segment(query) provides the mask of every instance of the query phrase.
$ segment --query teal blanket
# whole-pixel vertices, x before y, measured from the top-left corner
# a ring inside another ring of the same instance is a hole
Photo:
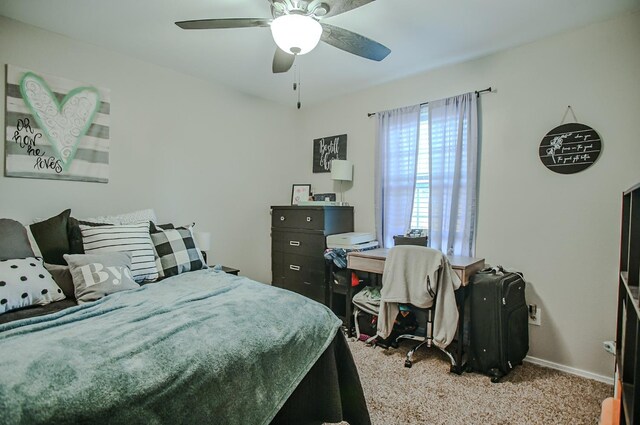
[[[51,315],[16,321],[0,326],[0,422],[4,424],[102,423],[123,424],[268,424],[335,336],[341,322],[328,308],[299,295],[240,277],[210,270],[182,274],[132,291],[113,294],[96,302],[70,308]]]

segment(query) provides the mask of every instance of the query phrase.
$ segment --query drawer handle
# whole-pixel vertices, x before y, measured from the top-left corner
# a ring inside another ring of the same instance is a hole
[[[312,283],[311,282],[303,281],[304,284],[308,285],[312,285]]]
[[[290,241],[289,244],[291,246],[300,246],[300,242],[298,241]]]
[[[313,219],[309,216],[307,216],[306,219],[307,222],[311,222],[312,220]]]
[[[280,221],[285,221],[285,217],[284,216],[280,216]]]
[[[290,265],[289,267],[291,270],[298,271],[300,270],[300,266],[294,265]]]

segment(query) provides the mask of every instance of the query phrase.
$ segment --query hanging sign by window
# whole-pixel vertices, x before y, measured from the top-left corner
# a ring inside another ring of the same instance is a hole
[[[550,130],[542,140],[539,147],[539,157],[543,164],[551,171],[562,174],[573,174],[584,170],[591,166],[598,158],[602,149],[602,142],[598,133],[592,128],[584,124],[576,123],[567,123]]]

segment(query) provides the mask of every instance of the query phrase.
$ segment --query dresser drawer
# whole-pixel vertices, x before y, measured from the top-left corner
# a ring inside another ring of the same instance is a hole
[[[286,253],[313,256],[323,256],[325,245],[325,236],[319,233],[315,233],[291,231],[286,231],[272,230],[272,247],[273,251],[280,251]]]
[[[321,303],[325,303],[326,286],[325,283],[325,267],[324,260],[312,257],[308,257],[290,254],[284,254],[283,272],[284,278],[282,287],[297,292]]]
[[[282,257],[283,268],[285,277],[287,271],[314,271],[323,275],[324,276],[326,265],[325,260],[323,256],[306,256],[302,255],[285,253]]]
[[[326,295],[327,293],[325,285],[317,285],[306,282],[299,283],[295,282],[290,284],[285,284],[284,288],[290,290],[307,297],[322,304],[326,304]]]
[[[276,251],[272,252],[272,284],[275,286],[288,288],[294,282],[307,282],[319,285],[325,285],[325,275],[326,265],[323,257],[314,257],[292,254],[286,254]]]
[[[316,209],[300,207],[294,207],[296,208],[278,209],[272,209],[272,228],[293,229],[320,230],[324,230],[324,210],[316,208]]]

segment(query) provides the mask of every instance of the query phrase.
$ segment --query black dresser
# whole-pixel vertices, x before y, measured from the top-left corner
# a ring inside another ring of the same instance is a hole
[[[328,304],[327,293],[328,272],[323,255],[326,245],[326,236],[332,234],[352,232],[354,225],[353,207],[347,206],[271,206],[272,222],[271,232],[272,244],[272,285],[294,291],[324,304]]]

